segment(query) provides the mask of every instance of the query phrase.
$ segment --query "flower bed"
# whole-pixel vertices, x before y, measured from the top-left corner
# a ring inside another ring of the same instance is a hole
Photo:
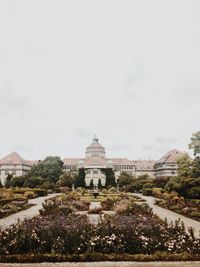
[[[156,204],[161,207],[166,208],[173,211],[190,218],[195,220],[200,221],[200,204],[198,201],[192,200],[187,200],[182,197],[179,197],[175,194],[171,194],[165,193],[161,195],[161,199],[156,200]]]
[[[10,215],[18,212],[29,208],[33,206],[33,204],[29,204],[27,200],[25,199],[12,199],[11,201],[5,202],[5,203],[0,205],[0,219],[1,219]]]
[[[0,261],[11,261],[17,257],[19,262],[26,262],[27,255],[34,254],[39,255],[36,261],[46,261],[56,259],[56,255],[59,255],[57,260],[61,261],[65,259],[77,261],[82,260],[110,260],[118,256],[121,260],[134,259],[134,255],[141,255],[135,258],[141,259],[164,260],[173,258],[176,255],[187,255],[186,258],[193,259],[199,259],[200,251],[200,238],[195,238],[192,229],[187,233],[183,225],[179,221],[174,224],[170,224],[158,218],[146,204],[137,204],[132,200],[127,200],[128,204],[124,206],[124,209],[119,209],[116,215],[106,216],[95,226],[89,223],[87,215],[77,215],[71,211],[65,212],[62,209],[55,212],[55,205],[49,206],[43,209],[49,212],[42,212],[41,215],[12,226],[4,230],[0,229]],[[68,200],[69,206],[75,200]],[[159,255],[166,255],[163,258]],[[46,255],[42,258],[41,254]]]

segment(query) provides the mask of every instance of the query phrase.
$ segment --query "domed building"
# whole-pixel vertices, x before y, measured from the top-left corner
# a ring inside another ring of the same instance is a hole
[[[100,144],[98,139],[96,135],[95,135],[91,144],[87,146],[85,154],[85,158],[73,158],[69,159],[69,158],[64,159],[64,165],[63,169],[67,172],[71,172],[78,171],[78,169],[83,168],[85,169],[86,176],[85,177],[86,186],[90,186],[91,180],[93,180],[94,187],[98,185],[100,179],[102,186],[105,186],[106,182],[105,169],[112,169],[114,172],[116,181],[121,173],[124,172],[134,176],[145,174],[149,174],[150,176],[154,176],[154,171],[153,166],[156,161],[146,160],[139,161],[129,160],[126,158],[107,158],[105,148]]]
[[[86,149],[86,158],[98,157],[99,158],[105,158],[105,148],[100,144],[96,135],[95,136],[93,139],[93,141]]]

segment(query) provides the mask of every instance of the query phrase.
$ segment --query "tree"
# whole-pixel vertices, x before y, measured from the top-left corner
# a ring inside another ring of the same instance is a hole
[[[75,181],[75,177],[74,174],[70,173],[64,173],[64,174],[60,176],[59,180],[57,181],[56,185],[62,187],[67,187],[72,188],[72,183],[73,185]]]
[[[24,185],[25,187],[36,188],[34,187],[39,187],[46,181],[47,181],[47,179],[45,180],[43,177],[36,177],[34,176],[29,178],[25,181]]]
[[[11,185],[11,180],[13,176],[10,174],[8,174],[6,179],[5,186],[7,188],[9,188]]]
[[[102,187],[101,179],[98,179],[98,188],[101,189]]]
[[[111,169],[113,168],[109,168],[105,169],[102,169],[102,172],[105,174],[106,178],[106,182],[105,186],[107,187],[109,186],[116,187],[115,175],[113,170]]]
[[[200,157],[198,156],[193,160],[192,165],[192,177],[196,178],[200,177]]]
[[[14,187],[23,187],[25,182],[27,178],[24,176],[15,176],[17,177],[13,177],[10,182],[10,185]]]
[[[200,131],[197,131],[195,134],[194,132],[191,138],[191,141],[189,145],[189,148],[192,149],[193,149],[194,156],[197,156],[195,155],[200,154]]]
[[[79,171],[75,178],[75,185],[76,189],[78,187],[86,187],[85,180],[85,169],[83,168],[79,168]]]
[[[62,169],[63,163],[59,157],[55,156],[56,157],[51,156],[47,156],[43,161],[39,162],[39,164],[33,166],[28,174],[28,177],[42,177],[47,179],[51,182],[52,182],[56,183],[63,172]]]
[[[178,158],[177,161],[177,170],[178,176],[183,177],[189,177],[191,176],[192,168],[191,169],[192,165],[192,161],[188,154],[184,154],[184,155]]]
[[[90,189],[91,189],[95,188],[94,187],[93,179],[91,179],[90,182],[90,187],[89,185]]]
[[[133,177],[125,172],[122,172],[118,178],[118,184],[120,187],[127,186],[131,184],[133,180]]]

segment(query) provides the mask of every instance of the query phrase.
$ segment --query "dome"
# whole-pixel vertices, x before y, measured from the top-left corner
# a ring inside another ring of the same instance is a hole
[[[87,158],[92,157],[98,157],[105,158],[105,148],[100,144],[98,139],[95,134],[95,138],[94,136],[93,141],[86,149],[86,156]]]

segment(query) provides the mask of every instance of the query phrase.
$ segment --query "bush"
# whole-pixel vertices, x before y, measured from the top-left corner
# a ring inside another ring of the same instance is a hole
[[[114,201],[112,199],[108,198],[107,199],[101,202],[101,207],[102,205],[103,210],[109,210],[113,209],[114,205]]]
[[[27,191],[24,193],[24,197],[29,199],[33,199],[33,198],[37,197],[36,193],[33,191]]]
[[[153,188],[152,193],[153,196],[159,198],[161,197],[162,193],[161,189],[162,190],[161,188]]]
[[[151,188],[143,188],[142,192],[144,196],[152,196],[152,193],[153,189]]]

